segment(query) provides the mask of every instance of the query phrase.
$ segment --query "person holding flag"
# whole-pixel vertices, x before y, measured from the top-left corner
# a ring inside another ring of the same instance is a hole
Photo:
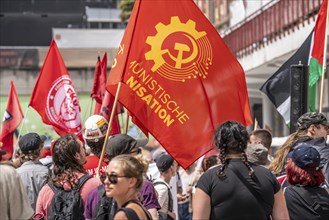
[[[97,169],[99,162],[103,145],[104,145],[106,134],[106,132],[108,128],[108,124],[107,120],[103,117],[99,115],[91,115],[86,121],[84,125],[83,134],[84,140],[87,145],[91,150],[91,154],[86,157],[87,162],[83,165],[85,169],[86,169],[90,176],[95,176],[99,173],[97,173]],[[108,162],[107,158],[104,158],[101,165],[100,174],[105,174],[106,167]]]

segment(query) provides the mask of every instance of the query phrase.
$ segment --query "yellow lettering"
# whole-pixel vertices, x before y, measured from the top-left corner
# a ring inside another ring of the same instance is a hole
[[[117,54],[123,54],[124,50],[124,43],[122,46],[120,43],[119,48]]]
[[[188,115],[184,112],[176,101],[172,99],[170,94],[166,92],[166,91],[156,80],[152,78],[152,75],[147,72],[143,67],[142,63],[135,61],[130,62],[129,68],[136,77],[130,76],[126,82],[126,83],[136,94],[139,97],[152,109],[159,119],[161,119],[166,126],[169,127],[174,123],[177,118],[180,123],[183,124],[190,119]],[[123,50],[125,48],[121,46],[119,50]]]
[[[178,118],[178,119],[182,125],[183,124],[188,120],[186,119],[189,119],[188,115],[184,114]]]
[[[146,96],[141,99],[143,100],[148,104],[146,105],[150,105],[150,103],[152,99],[152,95],[150,94]]]
[[[174,109],[170,107],[170,106],[172,102],[175,108],[177,105],[178,104],[174,101],[172,100],[167,103],[167,108],[170,110]]]
[[[147,91],[145,87],[140,87],[136,92],[136,93],[139,97],[143,97],[146,91]]]
[[[135,87],[138,82],[136,79],[134,82],[134,77],[132,76],[127,80],[126,84],[131,88]]]
[[[165,93],[162,99],[161,97],[161,100],[165,105],[170,98],[170,95],[166,93],[166,95]]]

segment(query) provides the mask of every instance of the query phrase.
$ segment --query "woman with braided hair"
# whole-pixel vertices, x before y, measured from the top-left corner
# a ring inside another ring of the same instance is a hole
[[[267,168],[253,164],[248,162],[245,151],[249,137],[248,133],[245,127],[239,123],[234,121],[227,121],[218,127],[215,132],[214,138],[214,142],[220,151],[220,164],[211,168],[202,175],[196,186],[195,198],[193,204],[193,219],[240,219],[265,220],[271,217],[273,220],[280,219],[289,219],[289,216],[283,194],[279,184],[275,177]]]

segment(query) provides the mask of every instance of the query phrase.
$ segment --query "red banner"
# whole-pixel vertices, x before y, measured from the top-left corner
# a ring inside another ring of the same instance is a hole
[[[221,123],[227,120],[235,120],[247,125],[252,124],[244,71],[241,66],[222,40],[217,31],[192,0],[178,1],[148,0],[136,0],[124,37],[119,47],[106,87],[108,91],[115,95],[118,82],[122,82],[119,100],[145,127],[161,144],[182,167],[186,168],[202,155],[213,148],[212,143],[212,138],[215,128]]]
[[[13,132],[17,129],[23,118],[23,113],[21,108],[20,103],[16,90],[16,88],[13,81],[10,81],[11,85],[8,98],[6,110],[4,114],[0,136],[0,142],[2,142],[2,149],[6,151],[6,155],[3,157],[7,158],[11,158],[11,157],[13,153]]]
[[[100,114],[102,104],[105,92],[106,77],[107,71],[107,55],[105,52],[102,59],[102,61],[100,61],[100,57],[99,56],[95,67],[94,77],[94,81],[92,90],[91,97],[95,99],[96,103],[94,111],[94,114]]]
[[[39,113],[42,118],[43,122],[49,125],[52,125],[55,131],[61,136],[67,134],[77,134],[82,141],[81,129],[80,108],[77,95],[72,81],[54,39],[50,46],[43,65],[40,72],[33,91],[32,94],[29,105],[35,109]]]

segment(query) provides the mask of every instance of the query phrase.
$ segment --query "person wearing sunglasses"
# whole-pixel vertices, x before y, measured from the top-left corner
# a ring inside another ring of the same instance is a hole
[[[150,220],[153,218],[148,211],[143,206],[139,200],[138,195],[139,191],[143,184],[143,172],[144,168],[140,161],[134,157],[126,154],[127,155],[120,155],[112,159],[107,168],[105,183],[106,196],[113,197],[117,204],[119,208],[114,216],[114,220],[121,220],[125,219],[129,220],[146,219]]]
[[[118,134],[109,137],[105,150],[108,159],[111,160],[118,155],[122,155],[127,154],[133,156],[137,156],[141,155],[141,148],[147,144],[148,140],[147,138],[139,139],[135,139],[130,136],[126,134]],[[157,199],[157,195],[152,183],[152,182],[144,178],[143,183],[140,190],[140,199],[142,204],[149,212],[154,220],[158,220],[158,211],[161,207]],[[96,188],[89,193],[87,200],[85,204],[85,208],[84,212],[87,219],[94,219],[97,214],[98,207],[100,207],[101,199],[104,197],[99,195],[99,190]],[[111,214],[116,210],[116,204],[111,207]]]

